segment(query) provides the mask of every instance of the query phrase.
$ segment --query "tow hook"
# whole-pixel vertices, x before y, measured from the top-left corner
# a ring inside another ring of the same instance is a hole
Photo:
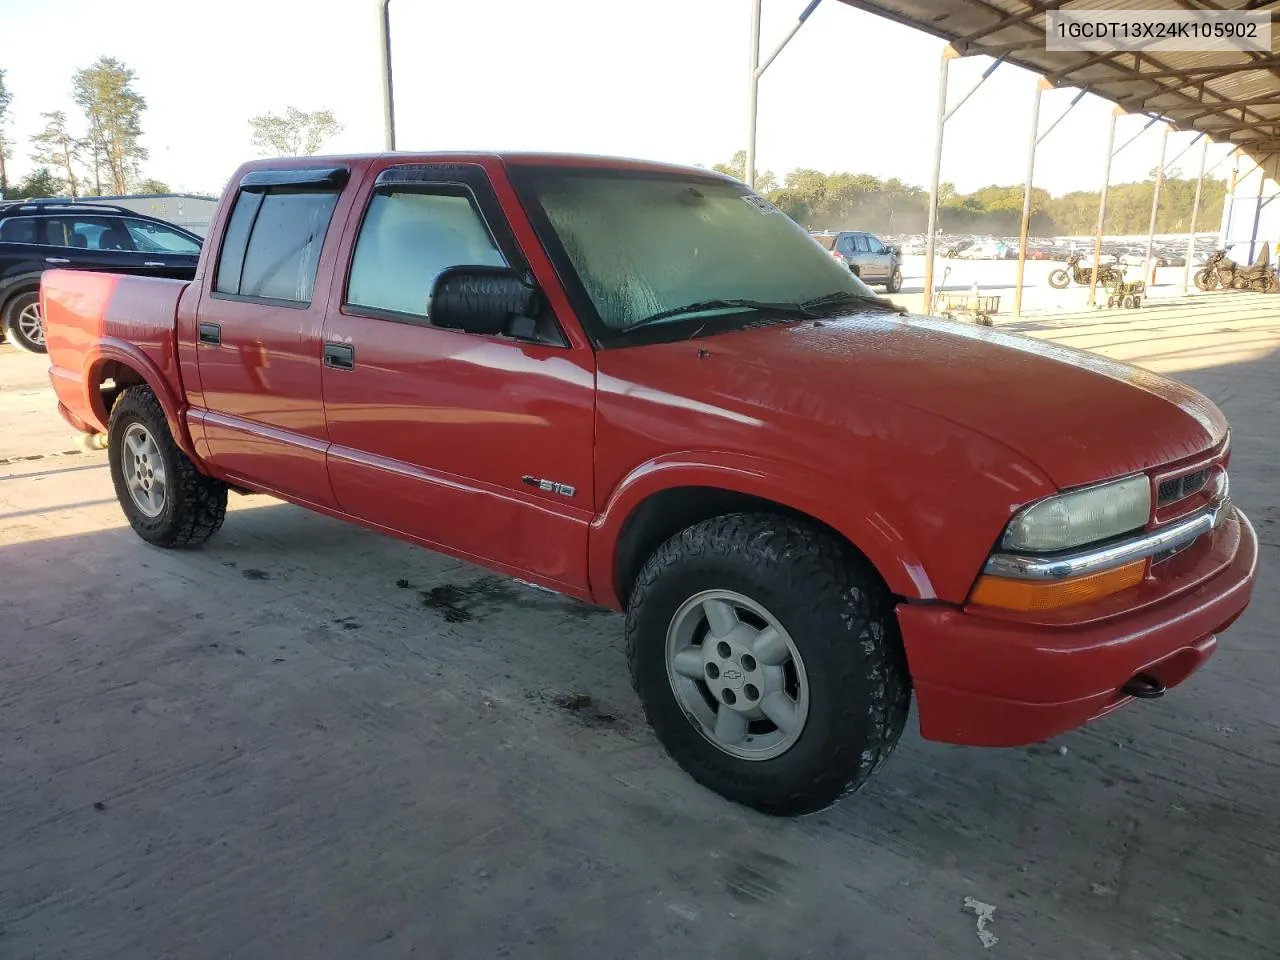
[[[1167,689],[1164,683],[1151,675],[1139,673],[1132,678],[1121,688],[1121,692],[1129,696],[1140,699],[1155,699],[1163,696]]]

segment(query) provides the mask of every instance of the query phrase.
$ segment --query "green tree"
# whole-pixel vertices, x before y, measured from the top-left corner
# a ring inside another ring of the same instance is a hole
[[[17,184],[12,192],[12,199],[30,199],[63,196],[65,191],[65,182],[59,178],[47,167],[40,167],[26,176]]]
[[[117,194],[127,193],[131,180],[136,179],[140,165],[148,156],[147,150],[141,146],[141,116],[147,106],[145,99],[132,88],[137,74],[116,58],[102,56],[92,65],[76,72],[73,79],[73,100],[84,112],[88,125],[88,144],[96,191],[101,196],[104,173],[112,191]]]
[[[738,150],[727,163],[718,163],[713,165],[712,169],[723,174],[745,181],[746,159],[746,150]]]
[[[142,180],[138,183],[136,188],[138,193],[143,194],[164,194],[171,193],[172,190],[168,183],[151,178],[147,178]]]
[[[5,128],[9,121],[8,111],[12,101],[12,94],[8,91],[5,81],[6,70],[0,69],[0,197],[7,196],[8,184],[6,161],[8,150],[12,143],[5,135]]]
[[[267,113],[250,118],[253,145],[265,153],[280,156],[299,156],[315,154],[324,142],[344,129],[330,109],[308,112],[289,106],[283,116]]]
[[[30,137],[33,148],[31,158],[36,164],[59,168],[65,172],[65,182],[69,187],[71,198],[79,197],[75,167],[80,161],[81,143],[71,135],[67,128],[67,117],[63,111],[41,113],[46,122],[45,130]]]

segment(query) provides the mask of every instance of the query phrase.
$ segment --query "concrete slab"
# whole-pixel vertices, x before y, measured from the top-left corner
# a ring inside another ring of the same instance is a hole
[[[1034,318],[1021,330],[1170,370],[1217,399],[1234,423],[1233,490],[1264,542],[1258,597],[1204,670],[1169,698],[1133,707],[1055,742],[1023,750],[983,751],[926,744],[910,729],[895,757],[866,790],[831,811],[798,821],[771,820],[726,803],[688,780],[653,742],[626,678],[619,618],[261,497],[236,498],[222,534],[199,552],[152,550],[123,525],[101,453],[66,453],[68,431],[52,411],[42,360],[0,351],[0,570],[0,956],[19,958],[537,957],[936,958],[995,956],[1057,960],[1275,957],[1280,928],[1280,720],[1277,597],[1280,328],[1274,299],[1228,295],[1178,308]],[[989,951],[977,936],[982,905],[994,907]]]

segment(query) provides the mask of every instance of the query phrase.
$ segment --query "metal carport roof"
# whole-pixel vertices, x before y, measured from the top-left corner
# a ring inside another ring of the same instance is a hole
[[[1158,8],[1148,0],[860,0],[840,0],[848,5],[945,38],[962,55],[988,54],[1039,73],[1056,86],[1084,88],[1121,106],[1125,111],[1163,117],[1179,129],[1205,133],[1217,143],[1237,145],[1257,158],[1280,150],[1280,56],[1253,51],[1191,52],[1062,52],[1046,50],[1046,12],[1059,9],[1080,12]],[[1274,23],[1280,0],[1166,0],[1158,9],[1270,11]]]

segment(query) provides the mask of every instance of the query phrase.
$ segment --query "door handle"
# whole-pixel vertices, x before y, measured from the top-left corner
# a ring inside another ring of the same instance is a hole
[[[52,264],[69,264],[71,260],[64,258],[46,257],[44,262]]]
[[[326,342],[324,346],[324,364],[334,369],[354,369],[354,350],[352,346],[346,344]]]
[[[199,322],[199,342],[214,345],[220,345],[220,324],[209,322]]]

